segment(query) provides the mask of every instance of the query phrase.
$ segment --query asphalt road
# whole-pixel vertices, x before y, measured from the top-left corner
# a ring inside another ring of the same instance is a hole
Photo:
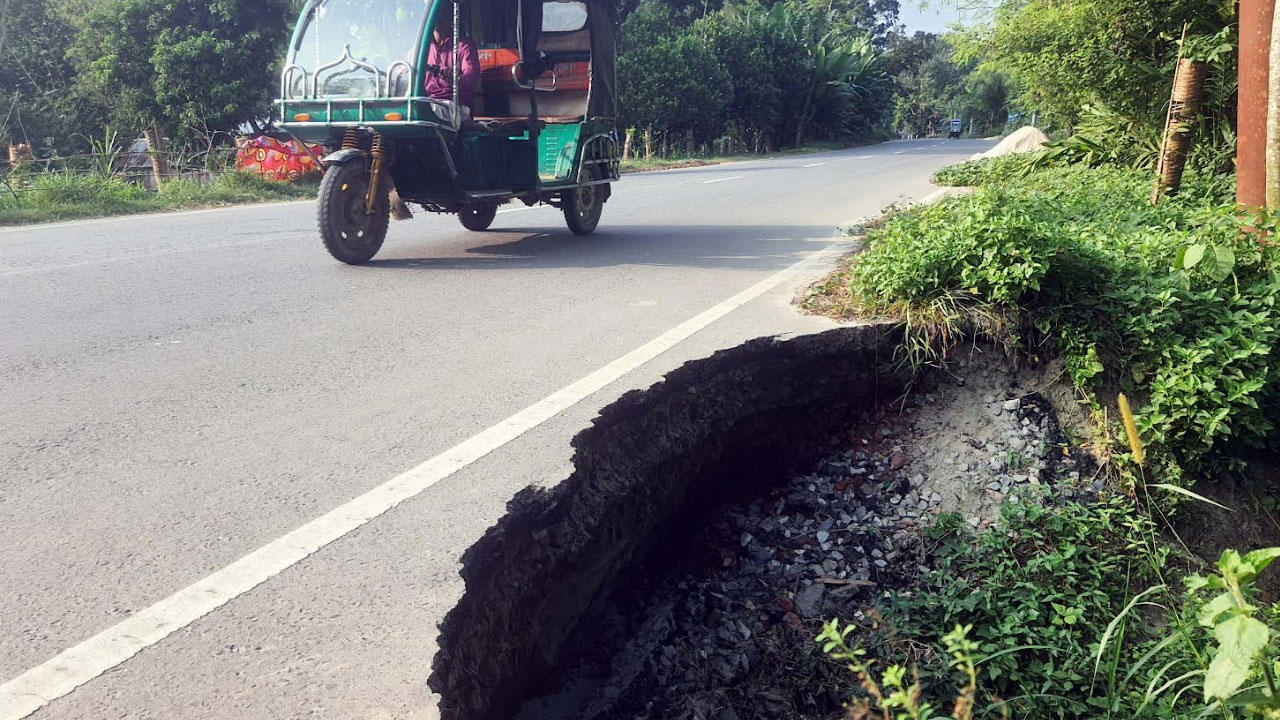
[[[523,486],[555,483],[569,472],[569,440],[605,404],[688,360],[760,335],[823,329],[827,321],[798,315],[788,306],[799,285],[820,274],[843,244],[835,227],[893,203],[931,195],[930,173],[988,146],[984,143],[934,140],[628,176],[618,186],[595,236],[575,238],[556,209],[507,206],[488,233],[468,233],[451,217],[424,216],[394,225],[382,253],[369,267],[346,267],[327,257],[315,235],[312,205],[296,203],[0,230],[0,718],[432,718],[435,704],[425,685],[439,620],[461,591],[456,560]]]

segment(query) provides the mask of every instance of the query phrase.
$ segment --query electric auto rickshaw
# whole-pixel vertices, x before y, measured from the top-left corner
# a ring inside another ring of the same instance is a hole
[[[615,119],[615,23],[610,0],[310,0],[300,14],[281,79],[278,128],[302,144],[321,144],[334,150],[318,162],[325,168],[318,199],[319,230],[326,248],[337,260],[352,264],[366,263],[379,251],[387,233],[393,197],[435,213],[456,214],[468,230],[488,229],[500,205],[512,201],[549,204],[563,210],[569,228],[576,234],[593,233],[619,173],[620,149]],[[460,87],[464,49],[469,42],[478,53],[480,81],[473,89]],[[432,64],[433,31],[448,29],[437,43]]]

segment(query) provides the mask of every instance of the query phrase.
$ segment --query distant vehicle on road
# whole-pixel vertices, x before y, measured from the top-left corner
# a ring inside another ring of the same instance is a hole
[[[949,127],[949,139],[960,139],[963,132],[963,119],[951,119]]]
[[[340,149],[320,161],[325,173],[318,200],[320,233],[331,256],[351,265],[370,261],[383,245],[392,208],[390,192],[431,212],[457,215],[468,230],[488,230],[500,205],[515,199],[530,205],[546,203],[563,210],[569,228],[580,236],[594,231],[620,171],[621,152],[616,125],[615,38],[608,0],[312,0],[302,10],[281,78],[280,129],[307,149],[312,143]],[[479,65],[479,82],[460,89],[460,72],[473,73]],[[396,216],[407,214],[407,207],[397,202]]]

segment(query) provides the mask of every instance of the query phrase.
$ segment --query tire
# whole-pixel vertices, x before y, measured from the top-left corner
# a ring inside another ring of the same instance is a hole
[[[460,222],[468,230],[479,232],[489,229],[496,216],[497,210],[497,205],[481,205],[469,206],[458,213]]]
[[[586,235],[594,232],[601,218],[605,198],[604,185],[592,185],[568,191],[563,202],[563,209],[569,229],[576,235]],[[579,182],[587,183],[595,181],[600,177],[596,165],[585,165],[580,172]]]
[[[326,171],[320,188],[318,200],[318,224],[325,247],[334,258],[344,263],[355,265],[366,263],[374,257],[382,246],[388,231],[390,207],[388,183],[380,181],[372,215],[365,212],[367,194],[369,186],[369,172],[361,161],[329,166]]]

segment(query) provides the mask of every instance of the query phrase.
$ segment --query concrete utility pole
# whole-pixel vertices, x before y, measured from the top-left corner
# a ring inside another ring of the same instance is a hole
[[[1266,202],[1266,143],[1270,44],[1275,0],[1240,0],[1240,18],[1239,108],[1238,113],[1238,202],[1244,207],[1264,207]]]

